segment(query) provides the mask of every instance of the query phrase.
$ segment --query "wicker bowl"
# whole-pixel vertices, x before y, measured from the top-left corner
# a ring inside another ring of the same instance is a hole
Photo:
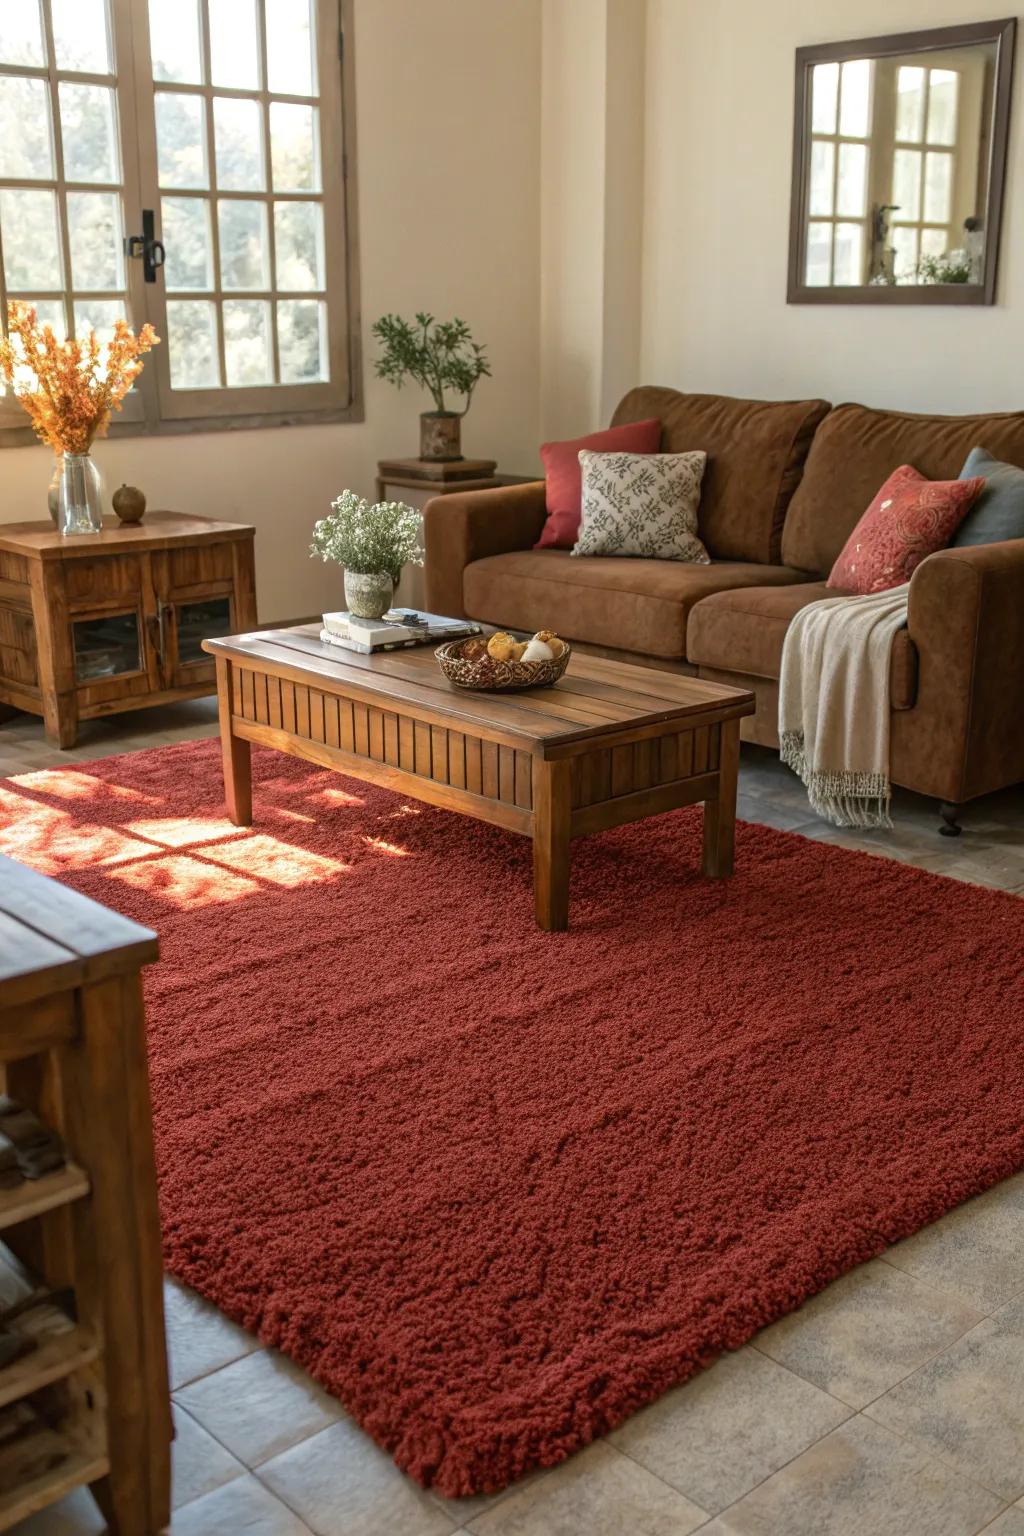
[[[499,661],[487,655],[474,660],[466,659],[462,654],[468,640],[460,640],[443,644],[433,653],[444,674],[455,686],[484,691],[510,691],[550,685],[558,681],[565,672],[571,655],[571,647],[564,641],[562,653],[551,661],[528,662],[522,661]]]

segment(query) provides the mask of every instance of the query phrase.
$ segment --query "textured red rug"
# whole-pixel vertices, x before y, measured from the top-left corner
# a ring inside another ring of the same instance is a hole
[[[211,741],[116,758],[0,784],[0,847],[160,931],[163,958],[146,983],[167,1264],[228,1314],[308,1368],[412,1475],[452,1496],[497,1487],[533,1465],[555,1463],[848,1269],[1024,1164],[1024,902],[757,826],[740,826],[736,878],[717,884],[699,878],[698,814],[681,812],[576,844],[571,933],[546,936],[532,925],[528,843],[273,754],[257,754],[256,827],[239,832],[222,819],[217,745]]]

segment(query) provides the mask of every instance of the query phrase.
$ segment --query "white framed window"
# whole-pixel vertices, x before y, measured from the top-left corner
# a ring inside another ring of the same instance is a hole
[[[896,253],[895,280],[916,281],[918,263],[923,256],[940,256],[959,241],[952,226],[960,102],[961,75],[957,69],[902,65],[896,71],[896,97],[892,168],[891,201],[893,205],[891,239]]]
[[[149,320],[161,338],[119,420],[117,430],[168,430],[358,416],[358,383],[352,361],[356,271],[349,239],[349,98],[344,75],[345,0],[4,0],[0,4],[0,315],[11,298],[29,300],[59,334],[109,330],[119,314],[136,328]],[[13,400],[0,398],[0,440],[24,440],[25,418]]]
[[[819,64],[812,70],[810,174],[808,192],[808,230],[805,257],[805,282],[810,286],[857,285],[863,284],[868,247],[868,205],[874,77],[874,61],[865,59]]]

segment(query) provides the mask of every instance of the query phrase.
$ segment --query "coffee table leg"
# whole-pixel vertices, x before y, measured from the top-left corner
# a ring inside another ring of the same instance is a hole
[[[219,654],[216,659],[218,701],[224,785],[228,817],[236,827],[252,825],[251,760],[251,747],[248,740],[235,736],[232,731],[231,683],[230,662]]]
[[[568,928],[568,903],[571,803],[570,787],[571,767],[569,760],[547,761],[535,757],[533,767],[533,796],[534,830],[533,836],[535,915],[538,926],[549,931],[562,931]]]
[[[721,724],[719,778],[717,799],[704,801],[703,842],[703,873],[713,879],[733,874],[737,785],[739,760],[739,721],[728,721]]]

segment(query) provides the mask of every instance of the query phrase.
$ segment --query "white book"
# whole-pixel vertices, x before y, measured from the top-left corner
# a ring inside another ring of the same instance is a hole
[[[323,628],[320,633],[321,641],[333,646],[366,655],[413,646],[423,643],[416,637],[382,643],[370,644],[358,639],[340,635]]]
[[[426,642],[438,642],[482,633],[482,626],[472,621],[414,612],[410,610],[393,610],[381,620],[364,619],[344,611],[324,614],[322,635],[351,641],[354,648],[370,651]],[[401,621],[407,614],[410,622]]]

